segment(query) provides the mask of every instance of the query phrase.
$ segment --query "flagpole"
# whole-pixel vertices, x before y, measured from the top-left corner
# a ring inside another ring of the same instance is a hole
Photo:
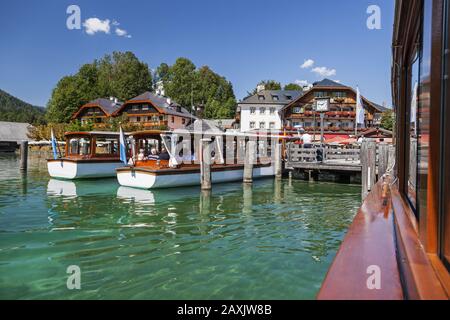
[[[359,88],[357,84],[357,90],[356,105],[355,112],[356,110],[355,115],[355,139],[357,136],[358,119],[358,106],[359,92]]]
[[[120,155],[120,160],[126,165],[128,164],[126,154],[126,141],[124,133],[121,125],[120,124],[119,137],[119,145],[120,151],[119,149]]]
[[[61,157],[61,153],[59,147],[56,137],[55,138],[53,127],[51,127],[51,141],[53,153],[54,160],[55,160]]]

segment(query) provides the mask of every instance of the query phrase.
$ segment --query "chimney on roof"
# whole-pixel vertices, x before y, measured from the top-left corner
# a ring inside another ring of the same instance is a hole
[[[110,96],[109,99],[110,101],[114,101],[114,97],[112,96]]]
[[[260,84],[258,85],[257,86],[257,93],[259,93],[265,90],[265,86],[264,84]]]
[[[171,98],[167,98],[167,102],[169,106],[172,104]]]
[[[196,107],[195,108],[195,114],[199,119],[203,119],[204,110],[204,106],[205,105],[201,104]]]
[[[118,98],[114,98],[114,103],[117,104],[118,104]]]

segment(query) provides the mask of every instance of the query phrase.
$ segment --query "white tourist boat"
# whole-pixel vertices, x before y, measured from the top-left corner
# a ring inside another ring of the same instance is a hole
[[[180,156],[174,154],[174,148],[171,144],[170,139],[170,134],[166,133],[158,133],[154,131],[144,131],[131,134],[132,140],[135,145],[134,158],[133,164],[121,167],[116,169],[118,182],[122,186],[144,189],[155,189],[180,187],[200,185],[201,181],[201,169],[199,164],[183,162],[179,160]],[[242,181],[244,173],[244,164],[226,164],[223,160],[211,165],[211,183],[222,183],[238,181]],[[253,179],[275,176],[275,165],[271,160],[264,162],[259,161],[253,165]],[[160,159],[156,160],[146,158],[149,150],[154,149],[161,151],[163,146],[168,150],[169,160]],[[221,151],[225,150],[222,143],[219,146],[219,141],[224,141],[224,139],[216,139],[217,145],[215,158],[222,157]],[[174,162],[183,164],[173,165]],[[138,153],[144,151],[139,157]]]
[[[124,165],[120,160],[120,154],[119,133],[111,132],[70,132],[66,134],[65,156],[61,157],[57,156],[57,152],[54,152],[55,155],[53,159],[48,159],[47,164],[49,175],[54,178],[69,179],[99,178],[108,177],[113,177],[117,174],[114,170]]]

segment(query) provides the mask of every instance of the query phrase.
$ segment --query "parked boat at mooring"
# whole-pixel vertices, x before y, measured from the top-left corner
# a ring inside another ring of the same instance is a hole
[[[119,133],[111,132],[66,132],[65,156],[47,160],[47,164],[49,175],[54,178],[71,179],[92,178],[115,177],[115,169],[122,165],[119,154],[120,149],[119,140]]]
[[[185,161],[187,157],[182,154],[185,149],[181,147],[181,154],[175,154],[175,147],[171,138],[176,137],[176,134],[153,131],[143,131],[130,134],[134,144],[133,159],[131,164],[117,169],[117,177],[119,184],[123,186],[144,189],[151,189],[179,187],[200,185],[201,181],[201,167],[199,163],[194,160],[199,157],[198,149],[188,156],[189,161]],[[238,143],[234,138],[232,145],[226,146],[222,135],[217,136],[212,136],[212,145],[214,145],[213,157],[213,162],[210,167],[211,173],[211,183],[223,183],[243,180],[244,172],[244,163],[236,162],[232,164],[225,163],[223,156],[227,148],[233,148],[233,154],[236,154],[236,147]],[[269,159],[258,156],[258,160],[253,167],[253,178],[257,178],[270,177],[275,175],[275,167],[273,162]],[[184,141],[183,143],[195,146],[194,139],[190,141]],[[271,138],[267,136],[264,140],[267,142]],[[155,155],[151,155],[151,151],[156,151]]]

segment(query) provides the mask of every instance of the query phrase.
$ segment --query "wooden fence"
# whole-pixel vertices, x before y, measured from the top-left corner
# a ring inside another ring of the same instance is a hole
[[[338,146],[326,145],[323,147],[319,145],[308,148],[304,148],[300,145],[293,143],[288,143],[286,151],[286,168],[293,170],[299,169],[309,171],[334,171],[361,172],[362,192],[362,197],[365,198],[375,183],[377,178],[383,176],[388,170],[392,170],[394,166],[395,152],[394,146],[383,143],[378,144],[374,141],[370,140],[365,140],[361,145],[347,146]]]
[[[289,143],[287,147],[287,163],[308,162],[322,162],[339,161],[343,161],[360,162],[360,152],[361,148],[358,146],[345,147],[325,146],[324,148],[317,146],[312,147],[314,148],[304,148],[301,146],[293,143]],[[322,157],[322,160],[319,158]]]

